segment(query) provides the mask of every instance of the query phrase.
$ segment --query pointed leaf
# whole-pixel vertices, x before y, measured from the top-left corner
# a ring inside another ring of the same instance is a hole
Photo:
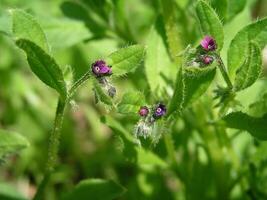
[[[249,53],[245,62],[237,71],[236,74],[234,86],[236,91],[239,91],[246,88],[250,86],[259,78],[262,68],[262,61],[261,50],[259,46],[255,43],[250,43],[249,49]]]
[[[258,118],[254,117],[252,117],[244,113],[240,112],[234,112],[227,115],[222,119],[225,123],[227,127],[236,129],[243,130],[249,132],[252,136],[257,138],[261,140],[267,140],[267,128],[266,124],[267,120],[267,114],[266,114],[263,116]]]
[[[205,1],[201,0],[197,2],[196,9],[196,13],[199,20],[200,27],[203,35],[208,35],[213,37],[214,38],[215,38],[218,48],[218,50],[222,49],[224,40],[224,37],[223,26],[219,18],[216,13]]]
[[[120,196],[125,192],[125,190],[122,186],[111,180],[97,179],[89,179],[81,181],[69,194],[68,194],[62,199],[65,200],[89,199],[100,200],[112,200],[119,197]]]
[[[228,61],[228,69],[230,77],[233,81],[235,74],[236,70],[244,63],[249,53],[249,44],[252,40],[256,41],[263,31],[266,30],[267,24],[267,18],[263,18],[265,19],[260,20],[249,25],[244,28],[236,34],[233,40],[232,40],[227,53],[228,55],[227,59]]]
[[[178,72],[175,84],[175,88],[174,93],[170,101],[168,108],[168,113],[166,113],[170,116],[173,112],[179,111],[178,112],[182,110],[184,100],[185,92],[185,88],[183,74],[183,68],[181,67]]]
[[[113,53],[107,57],[107,63],[112,66],[112,71],[114,76],[119,76],[124,75],[131,72],[135,71],[135,70],[141,62],[143,59],[145,50],[143,46],[141,45],[134,45],[124,48],[121,49]]]
[[[66,85],[64,81],[63,75],[61,70],[54,59],[50,56],[47,53],[34,43],[28,40],[24,39],[21,39],[16,41],[17,46],[24,50],[25,51],[27,55],[27,59],[32,71],[37,75],[39,79],[49,86],[57,90],[62,97],[66,97]]]
[[[9,154],[12,154],[17,152],[29,146],[29,142],[22,136],[17,133],[5,130],[0,130],[0,159]]]
[[[49,50],[47,42],[46,37],[41,27],[35,19],[34,17],[21,10],[17,9],[13,9],[15,10],[11,10],[13,22],[13,34],[15,35],[16,39],[25,39],[29,40],[33,42],[39,46],[45,51],[48,52]]]

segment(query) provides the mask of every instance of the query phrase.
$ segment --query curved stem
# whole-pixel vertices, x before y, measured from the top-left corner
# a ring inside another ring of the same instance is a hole
[[[34,200],[39,200],[43,199],[43,195],[47,184],[49,182],[50,176],[54,169],[57,159],[57,155],[59,146],[59,142],[61,130],[66,102],[66,101],[59,97],[58,103],[57,106],[56,114],[54,122],[54,126],[50,136],[49,144],[48,159],[46,165],[46,167],[44,177],[38,189],[34,198]]]
[[[229,89],[232,89],[233,87],[233,86],[229,77],[227,73],[226,68],[220,56],[221,55],[216,54],[217,61],[219,65],[219,68],[224,79]]]

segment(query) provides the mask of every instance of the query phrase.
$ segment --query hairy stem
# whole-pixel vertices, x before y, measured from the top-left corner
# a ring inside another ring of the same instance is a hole
[[[229,89],[232,89],[233,87],[233,86],[229,77],[227,73],[226,68],[221,58],[217,53],[216,56],[217,59],[216,59],[219,65],[219,68],[224,79]]]
[[[45,172],[44,177],[41,183],[38,188],[37,192],[34,198],[34,200],[39,200],[43,199],[46,186],[49,181],[51,174],[54,170],[55,165],[56,165],[58,149],[59,147],[59,142],[61,130],[66,102],[66,101],[59,97],[58,103],[57,106],[56,114],[54,122],[54,126],[50,136],[48,152],[48,160],[47,160]]]

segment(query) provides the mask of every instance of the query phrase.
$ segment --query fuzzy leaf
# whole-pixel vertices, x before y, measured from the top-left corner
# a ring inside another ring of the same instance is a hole
[[[22,136],[17,133],[5,130],[0,130],[0,159],[9,154],[12,154],[17,152],[29,146],[29,142]]]
[[[113,104],[112,99],[103,89],[98,81],[94,78],[93,81],[93,86],[94,90],[97,100],[98,100],[103,103],[107,105],[108,105],[112,106]]]
[[[214,10],[204,1],[201,0],[197,2],[196,9],[196,13],[199,20],[200,27],[203,35],[208,35],[213,37],[214,38],[215,38],[218,48],[218,50],[222,49],[224,40],[224,37],[223,26],[219,18]]]
[[[15,35],[16,39],[25,39],[29,40],[33,42],[39,46],[45,51],[48,52],[49,50],[47,40],[45,35],[41,27],[35,19],[34,17],[21,10],[16,9],[12,10],[11,10],[13,22],[13,34]]]
[[[67,194],[64,198],[63,196],[63,200],[69,200],[84,199],[105,200],[112,200],[119,197],[120,196],[125,192],[125,188],[115,182],[111,180],[97,179],[89,179],[81,181],[69,194]]]
[[[112,71],[114,76],[119,76],[124,75],[131,72],[135,71],[135,70],[141,62],[143,59],[145,50],[144,46],[140,45],[134,45],[124,48],[121,49],[115,52],[108,56],[107,61],[108,64],[112,66]]]
[[[66,97],[67,92],[66,91],[66,86],[61,69],[60,68],[57,64],[55,60],[43,50],[38,46],[34,43],[28,40],[24,39],[21,39],[16,41],[17,46],[19,47],[25,51],[27,55],[27,59],[32,71],[37,75],[39,79],[52,88],[53,88],[58,91],[58,92],[62,97]]]
[[[162,90],[166,87],[166,83],[162,77],[161,74],[163,74],[168,77],[170,77],[173,73],[172,69],[173,69],[170,57],[169,57],[167,48],[165,43],[164,42],[164,25],[160,17],[158,19],[155,24],[152,28],[150,33],[147,39],[147,51],[145,61],[145,66],[146,76],[152,93],[158,95],[158,96],[162,95]]]
[[[181,67],[178,72],[175,84],[175,88],[174,93],[170,101],[168,108],[168,115],[170,115],[174,112],[178,111],[179,112],[182,108],[184,100],[185,90],[185,88],[183,76],[183,68]]]
[[[145,105],[145,98],[143,94],[144,93],[138,92],[127,92],[122,98],[121,102],[118,104],[117,109],[119,113],[127,114],[132,113],[137,113],[140,107],[141,106]]]
[[[234,112],[227,115],[222,119],[225,123],[227,127],[236,129],[243,130],[249,132],[252,136],[257,138],[261,140],[267,140],[267,128],[266,124],[267,120],[267,114],[266,114],[263,116],[258,118],[254,117],[251,116],[241,112]]]
[[[262,66],[262,61],[261,50],[259,46],[255,43],[250,43],[249,49],[249,53],[245,62],[237,71],[236,74],[234,86],[236,91],[239,91],[244,89],[252,85],[259,77],[261,72]]]
[[[211,67],[200,68],[192,67],[187,67],[184,71],[184,80],[185,88],[184,107],[185,107],[197,99],[207,90],[214,78],[216,73],[216,68],[211,66]]]
[[[225,19],[227,13],[227,9],[229,1],[227,0],[219,0],[221,1],[215,0],[210,0],[211,4],[211,5],[214,9],[222,21]],[[237,0],[233,0],[235,1]]]
[[[233,40],[232,40],[227,53],[228,55],[227,59],[228,61],[228,69],[230,77],[233,81],[235,74],[237,70],[245,61],[249,52],[249,44],[252,40],[256,41],[263,31],[266,30],[267,24],[267,18],[263,18],[265,19],[260,20],[249,25],[244,28],[236,34]]]

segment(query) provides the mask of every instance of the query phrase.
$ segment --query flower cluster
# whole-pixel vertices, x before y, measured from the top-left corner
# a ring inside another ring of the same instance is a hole
[[[156,122],[165,115],[166,115],[167,110],[165,105],[162,103],[158,103],[150,108],[147,106],[141,106],[138,112],[140,119],[135,127],[135,129],[134,133],[136,137],[145,137],[143,138],[151,137],[153,140],[154,141],[158,140],[161,134],[159,131],[158,127],[157,129],[157,124]]]
[[[111,85],[109,81],[106,77],[112,75],[112,69],[110,65],[107,65],[105,61],[103,60],[96,60],[91,66],[92,72],[93,74],[97,79],[102,88],[104,89],[109,96],[113,98],[116,94],[116,88],[112,85]]]
[[[213,63],[214,59],[214,51],[216,51],[217,47],[217,45],[215,39],[210,36],[205,36],[201,41],[199,47],[190,51],[187,56],[187,60],[189,60],[186,65],[190,66],[203,67],[207,66]]]

